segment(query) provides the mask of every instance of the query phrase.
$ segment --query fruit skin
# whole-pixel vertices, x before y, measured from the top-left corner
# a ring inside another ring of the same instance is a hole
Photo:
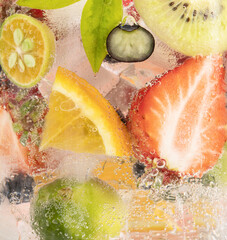
[[[185,174],[200,175],[215,165],[222,151],[226,138],[226,134],[224,128],[226,121],[224,71],[222,63],[222,58],[219,56],[202,57],[198,56],[187,60],[180,66],[164,75],[159,79],[152,80],[148,87],[141,89],[133,100],[129,114],[128,128],[131,133],[135,152],[140,160],[149,163],[155,157],[159,157],[165,159],[169,168]]]
[[[207,8],[209,12],[209,5],[216,15],[205,20],[202,20],[202,16],[199,14],[189,22],[185,22],[185,18],[180,18],[184,12],[184,4],[180,5],[175,11],[169,7],[172,2],[165,0],[134,0],[135,6],[141,17],[152,32],[155,35],[172,48],[177,51],[189,56],[205,55],[221,53],[227,50],[227,1],[192,1],[188,3],[190,8],[189,11],[195,4],[195,9],[198,13],[201,9],[205,13],[207,10],[205,5],[207,2]],[[220,7],[221,14],[218,12]]]
[[[2,60],[1,56],[0,59],[0,63],[2,67],[3,70],[9,79],[15,84],[20,87],[29,88],[37,84],[41,79],[50,69],[55,59],[55,38],[53,33],[49,28],[48,26],[36,19],[32,17],[28,16],[24,14],[14,14],[7,18],[2,25],[0,31],[0,36],[2,39],[2,35],[5,27],[8,23],[16,18],[17,19],[23,19],[37,27],[42,33],[42,36],[47,46],[46,45],[43,62],[39,73],[37,77],[28,84],[23,84],[17,81],[7,72]],[[4,46],[0,41],[0,53],[4,52]]]
[[[58,179],[53,182],[43,186],[33,200],[31,210],[32,226],[42,240],[58,240],[69,239],[109,239],[108,237],[118,235],[125,221],[124,217],[125,215],[124,205],[114,189],[105,183],[97,179],[91,179],[84,183],[80,183],[75,180],[69,179]]]

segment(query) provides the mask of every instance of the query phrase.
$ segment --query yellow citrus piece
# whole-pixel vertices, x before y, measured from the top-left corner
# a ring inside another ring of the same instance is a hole
[[[133,173],[133,166],[134,162],[131,158],[127,157],[122,157],[124,158],[109,158],[104,161],[101,161],[96,167],[93,172],[94,175],[100,179],[106,182],[110,185],[114,187],[116,189],[136,189],[136,182],[135,177]]]
[[[85,80],[79,77],[74,73],[59,66],[55,79],[49,101],[49,111],[46,117],[43,135],[40,148],[43,149],[50,147],[78,152],[82,152],[98,154],[105,154],[113,156],[127,156],[131,155],[131,145],[129,136],[126,127],[121,121],[118,115],[108,101],[92,86]]]
[[[2,25],[0,32],[0,62],[3,69],[9,79],[17,85],[21,87],[31,87],[41,80],[42,77],[48,72],[54,61],[55,53],[55,39],[54,35],[47,25],[32,17],[22,14],[14,14],[6,19]]]
[[[128,216],[128,231],[133,232],[138,232],[161,231],[163,230],[168,231],[173,231],[171,230],[182,231],[181,227],[176,223],[175,223],[173,218],[165,212],[167,208],[171,213],[173,215],[175,211],[174,206],[172,203],[164,201],[164,200],[156,203],[152,201],[149,197],[150,192],[147,190],[132,190],[131,202],[129,203]]]
[[[193,221],[195,229],[201,227],[205,227],[208,225],[211,227],[215,228],[217,219],[216,217],[220,215],[220,213],[221,209],[219,208],[217,204],[215,204],[209,200],[207,201],[204,199],[200,201],[197,201],[191,205],[190,209],[190,213],[191,213],[193,217]]]

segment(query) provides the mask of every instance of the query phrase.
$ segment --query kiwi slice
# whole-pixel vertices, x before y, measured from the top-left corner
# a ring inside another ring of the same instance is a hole
[[[134,0],[135,6],[137,10],[146,24],[154,34],[158,36],[161,40],[177,51],[189,56],[202,55],[209,55],[215,53],[221,53],[227,50],[227,0]]]

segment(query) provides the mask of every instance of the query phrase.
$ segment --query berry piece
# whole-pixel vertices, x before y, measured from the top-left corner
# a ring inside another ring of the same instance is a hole
[[[133,173],[137,176],[135,177],[140,178],[145,172],[145,165],[142,163],[138,161],[139,162],[136,162],[133,166]]]
[[[19,204],[20,203],[25,202],[29,202],[31,197],[33,193],[33,188],[35,184],[34,180],[31,176],[23,174],[24,173],[19,173],[11,178],[7,178],[5,184],[4,194],[6,195],[10,202],[11,203]]]
[[[38,9],[30,9],[28,12],[28,14],[37,19],[41,21],[44,20],[45,14],[46,13],[42,10]]]
[[[155,42],[153,35],[148,31],[142,27],[136,24],[132,25],[124,24],[126,25],[120,25],[114,28],[110,33],[107,39],[107,50],[111,57],[118,61],[125,62],[138,62],[143,61],[150,57],[154,50]]]
[[[165,159],[169,169],[176,170],[185,174],[195,174],[200,175],[215,165],[222,151],[226,138],[224,127],[226,123],[226,119],[224,79],[224,69],[221,56],[210,56],[208,57],[201,57],[191,58],[187,60],[180,66],[164,75],[159,79],[152,81],[149,86],[140,90],[132,102],[129,117],[128,127],[132,135],[134,147],[139,159],[146,162],[148,158],[152,159],[156,157]]]

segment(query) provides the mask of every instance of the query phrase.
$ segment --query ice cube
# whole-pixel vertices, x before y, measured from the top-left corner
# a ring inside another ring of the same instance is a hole
[[[149,82],[157,76],[162,74],[165,70],[161,67],[155,64],[154,64],[148,59],[149,60],[128,65],[128,67],[118,74],[120,78],[119,82],[117,82],[116,86],[113,86],[112,88],[105,97],[115,108],[115,109],[120,110],[124,117],[126,116],[130,107],[130,105],[137,90],[147,85],[145,84]]]
[[[151,63],[156,65],[162,68],[166,71],[170,70],[174,68],[178,65],[182,63],[188,57],[184,55],[175,51],[156,37],[154,35],[155,39],[155,49],[149,60]]]
[[[54,174],[58,176],[59,177],[71,177],[75,178],[80,181],[84,181],[88,177],[92,176],[92,172],[94,168],[98,165],[99,162],[103,161],[108,157],[104,155],[99,155],[83,153],[76,153],[71,151],[67,151],[58,149],[51,148],[47,150],[48,158],[48,164],[47,162],[48,167],[46,168],[54,170]]]
[[[123,79],[120,79],[120,80],[115,87],[114,86],[111,90],[105,97],[117,111],[120,111],[118,113],[124,115],[120,117],[126,117],[127,114],[130,106],[131,100],[132,102],[133,97],[137,90],[133,85]]]
[[[183,63],[183,61],[188,57],[176,51],[175,50],[171,48],[157,37],[146,25],[142,19],[141,17],[138,23],[140,23],[139,24],[150,32],[151,32],[155,39],[155,46],[154,51],[151,56],[148,60],[148,62],[150,62],[162,68],[166,71],[170,70],[177,66],[179,64]]]
[[[79,1],[66,7],[52,10],[46,10],[46,17],[48,25],[52,28],[58,38],[64,38],[66,35],[71,33],[75,28],[79,26],[83,8],[86,2],[86,0],[81,0]]]
[[[17,227],[17,221],[15,217],[12,212],[11,205],[6,201],[5,201],[1,204],[0,205],[0,239],[3,240],[18,240],[19,238],[19,233]]]
[[[26,222],[22,220],[21,220],[19,221],[18,222],[18,230],[20,235],[20,239],[18,240],[39,240],[39,238],[34,232],[31,227],[31,224]]]
[[[157,76],[158,76],[164,73],[165,69],[153,63],[149,59],[143,62],[135,63],[135,64],[128,67],[128,68],[121,72],[120,77],[129,83],[136,88],[139,89],[146,86],[146,83],[150,82],[153,79]]]

